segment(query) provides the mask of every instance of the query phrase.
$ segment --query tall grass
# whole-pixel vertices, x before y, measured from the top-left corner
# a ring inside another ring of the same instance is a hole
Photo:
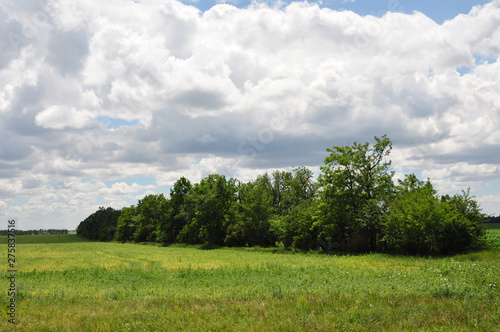
[[[147,245],[89,242],[79,242],[75,235],[66,235],[66,241],[50,238],[25,241],[20,236],[18,243],[18,331],[120,331],[193,330],[385,330],[476,330],[493,331],[500,326],[500,246],[483,251],[447,258],[424,258],[375,254],[352,256],[333,256],[315,253],[279,254],[264,250],[229,249],[201,250],[196,248],[162,247]],[[489,238],[498,238],[500,230],[488,230]],[[0,331],[8,328],[6,316],[0,322]],[[7,290],[7,280],[3,277],[0,287]],[[4,304],[8,300],[3,290],[0,298]]]

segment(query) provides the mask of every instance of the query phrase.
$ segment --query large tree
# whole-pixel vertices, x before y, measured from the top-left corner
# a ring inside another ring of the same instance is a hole
[[[267,173],[258,177],[255,181],[244,184],[239,182],[237,184],[237,198],[233,203],[228,215],[229,221],[225,243],[232,246],[240,246],[251,245],[268,246],[274,244],[272,234],[270,233],[269,220],[273,212],[273,201],[274,197],[270,179]]]
[[[173,243],[178,240],[178,236],[184,226],[188,225],[190,223],[193,213],[190,213],[190,210],[187,205],[187,197],[191,192],[192,186],[189,180],[184,177],[182,177],[175,182],[173,188],[170,189],[170,196],[169,205],[166,211],[166,215],[159,227],[159,233],[157,241],[167,244]]]
[[[93,240],[106,241],[110,241],[112,240],[116,230],[116,228],[121,212],[120,210],[116,210],[110,207],[106,208],[100,206],[98,210],[88,217],[78,225],[77,230],[77,234],[83,237]]]
[[[468,191],[452,197],[447,195],[439,197],[429,180],[425,182],[417,179],[414,173],[406,176],[404,180],[398,180],[397,193],[389,206],[390,208],[384,219],[384,243],[386,251],[413,254],[448,254],[462,252],[483,245],[484,231],[482,224],[484,217],[476,201],[470,196]]]
[[[135,233],[137,221],[137,211],[135,206],[131,205],[130,207],[125,207],[121,210],[121,214],[118,220],[117,227],[114,237],[116,241],[124,242],[133,240],[133,234]]]
[[[201,180],[199,184],[195,184],[192,189],[190,194],[186,197],[186,206],[194,208],[194,213],[189,224],[185,225],[179,235],[179,241],[186,242],[196,244],[196,243],[222,245],[226,236],[226,232],[229,222],[228,214],[236,196],[236,188],[234,179],[227,180],[223,175],[213,174]]]
[[[356,142],[351,146],[336,146],[327,150],[331,154],[325,158],[325,166],[321,167],[322,173],[319,178],[322,189],[319,210],[320,214],[315,226],[319,231],[322,238],[332,246],[350,250],[376,250],[380,234],[382,217],[387,208],[388,201],[394,186],[392,180],[391,161],[387,159],[392,148],[392,144],[388,137],[385,135],[381,137],[375,137],[375,143],[372,147],[370,143],[360,144]]]
[[[135,242],[140,242],[147,241],[152,242],[156,241],[161,228],[161,225],[165,223],[169,206],[169,201],[165,198],[163,194],[152,194],[146,196],[138,202],[136,210],[137,214],[136,227],[133,237]]]
[[[273,173],[276,180],[276,174],[281,175],[282,180],[281,207],[270,221],[271,231],[278,237],[278,241],[285,245],[283,246],[304,249],[311,249],[317,246],[316,238],[317,236],[316,231],[312,229],[314,212],[317,204],[316,195],[318,184],[314,181],[312,171],[304,167],[293,169],[293,174],[288,172],[278,173]]]

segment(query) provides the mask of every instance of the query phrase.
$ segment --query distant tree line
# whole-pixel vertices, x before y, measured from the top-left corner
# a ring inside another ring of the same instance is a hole
[[[64,234],[68,234],[68,230],[66,229],[49,229],[29,230],[22,230],[16,229],[15,232],[16,235],[47,235]],[[0,235],[8,235],[8,230],[0,230]]]
[[[439,196],[429,180],[421,181],[413,173],[394,184],[389,155],[393,145],[385,135],[375,138],[375,145],[355,143],[351,146],[336,146],[329,150],[320,176],[316,181],[311,171],[304,167],[295,168],[292,172],[280,171],[261,175],[246,184],[234,178],[226,179],[223,175],[213,174],[194,184],[183,176],[175,182],[168,198],[161,194],[145,196],[135,205],[118,210],[102,207],[78,225],[77,233],[87,238],[103,241],[120,241],[199,244],[222,246],[281,246],[307,250],[318,249],[329,251],[360,252],[370,251],[415,254],[451,254],[482,246],[484,240],[483,215],[478,204],[468,190],[453,196]]]
[[[500,223],[500,215],[496,217],[494,216],[489,216],[485,217],[485,223]]]

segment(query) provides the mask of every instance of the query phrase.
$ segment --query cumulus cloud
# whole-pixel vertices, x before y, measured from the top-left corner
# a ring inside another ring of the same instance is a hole
[[[115,183],[109,188],[103,188],[99,189],[99,193],[103,194],[104,195],[125,195],[139,192],[140,191],[145,191],[145,189],[150,189],[155,187],[151,185],[147,186],[142,186],[135,183],[134,182],[131,186],[123,182],[117,182],[119,183]]]
[[[91,116],[89,112],[85,110],[80,112],[73,107],[54,105],[49,107],[36,115],[35,119],[35,123],[40,126],[45,128],[58,129],[62,129],[66,127],[81,128],[85,126],[90,119]]]
[[[393,160],[399,174],[415,171],[436,183],[441,193],[452,193],[468,187],[481,191],[483,184],[499,178],[500,116],[500,62],[500,10],[498,1],[472,8],[470,12],[439,24],[420,12],[406,14],[389,12],[380,17],[359,15],[348,11],[337,11],[304,2],[269,6],[259,1],[242,10],[224,2],[205,11],[175,1],[121,2],[47,0],[0,4],[0,31],[9,38],[1,40],[0,71],[0,203],[3,211],[24,216],[33,225],[55,219],[67,228],[75,228],[78,222],[100,205],[110,204],[117,208],[135,203],[136,198],[147,193],[165,191],[182,175],[196,182],[213,172],[249,180],[266,171],[305,165],[318,171],[328,147],[372,140],[374,135],[388,134],[394,143]],[[483,195],[490,213],[500,213],[493,196]],[[154,179],[154,184],[144,184],[131,179],[143,177]],[[109,125],[114,119],[122,120],[119,125]]]

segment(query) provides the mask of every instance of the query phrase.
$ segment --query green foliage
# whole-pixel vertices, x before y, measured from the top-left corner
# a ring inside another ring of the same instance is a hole
[[[494,228],[489,228],[485,230],[486,235],[485,238],[486,243],[486,247],[491,248],[495,248],[500,249],[500,227],[496,227]],[[500,226],[500,224],[493,224],[499,226]]]
[[[298,205],[294,206],[288,214],[284,216],[275,216],[275,219],[270,220],[272,232],[277,235],[279,240],[285,247],[289,247],[306,250],[317,248],[317,233],[315,228],[313,228],[314,220],[314,215],[317,208],[316,201],[312,199],[304,201]]]
[[[175,183],[168,198],[161,194],[145,196],[138,204],[118,211],[101,208],[78,226],[78,234],[91,239],[107,241],[113,238],[118,241],[153,242],[168,244],[178,243],[202,245],[206,248],[221,246],[272,246],[278,243],[280,247],[307,250],[320,248],[325,251],[362,252],[389,252],[415,254],[452,254],[485,246],[485,233],[482,225],[486,221],[496,221],[493,217],[485,218],[477,202],[468,191],[459,195],[439,197],[429,180],[425,182],[410,174],[396,186],[392,180],[394,173],[388,159],[393,145],[386,135],[375,138],[375,144],[354,142],[351,146],[335,146],[329,150],[317,182],[313,178],[313,173],[305,167],[295,168],[292,172],[280,170],[259,176],[253,181],[245,183],[216,174],[210,175],[193,185],[183,176]]]
[[[321,167],[323,174],[319,177],[319,181],[322,186],[318,220],[315,224],[321,237],[328,241],[330,245],[345,250],[376,250],[380,236],[382,216],[385,212],[393,190],[391,166],[391,161],[385,160],[392,148],[392,144],[385,134],[381,138],[375,137],[376,142],[371,148],[369,143],[361,144],[355,143],[351,146],[335,146],[331,149],[326,150],[331,153],[325,160],[325,166]]]
[[[233,203],[227,217],[229,223],[225,240],[225,244],[231,246],[268,246],[273,244],[273,238],[269,228],[269,220],[273,213],[273,202],[274,196],[269,176],[266,174],[258,177],[255,181],[246,184],[238,183],[237,190],[237,198]]]
[[[191,193],[192,187],[190,181],[183,177],[175,182],[173,187],[170,191],[170,197],[169,206],[164,221],[160,226],[159,231],[158,242],[166,244],[177,242],[177,238],[183,227],[189,224],[191,219],[189,210],[186,205],[187,197]]]
[[[489,216],[485,217],[484,223],[485,221],[485,223],[500,224],[500,215],[498,216]]]
[[[456,194],[452,197],[448,196],[441,197],[442,203],[448,205],[451,211],[450,216],[454,213],[458,215],[457,219],[444,225],[442,233],[442,244],[444,252],[461,252],[470,249],[483,247],[485,243],[485,228],[482,223],[485,217],[478,203],[470,193],[470,188],[466,191],[462,191],[461,195]]]
[[[389,208],[389,213],[386,215],[384,225],[384,239],[385,249],[389,251],[402,252],[413,254],[422,253],[432,253],[438,250],[438,242],[436,225],[436,221],[444,217],[445,212],[439,204],[439,200],[436,196],[436,192],[429,181],[425,182],[419,180],[412,173],[399,183],[397,196],[391,201]]]
[[[189,202],[188,204],[192,205],[194,209],[194,215],[189,224],[185,225],[180,235],[180,239],[192,244],[203,243],[209,243],[215,245],[222,245],[226,236],[226,232],[228,227],[228,221],[226,217],[234,200],[236,188],[234,179],[226,180],[225,176],[214,174],[202,179],[200,183],[193,186],[191,193],[187,198]]]
[[[146,196],[138,202],[136,209],[136,223],[135,231],[133,235],[133,240],[136,242],[155,242],[157,239],[159,231],[166,222],[166,214],[169,208],[169,201],[161,194],[156,195],[152,194]]]
[[[410,174],[402,182],[400,179],[396,197],[391,201],[388,212],[385,217],[384,232],[385,249],[392,252],[399,252],[413,254],[448,254],[462,252],[482,245],[481,240],[485,234],[481,224],[483,217],[477,204],[467,192],[452,197],[446,196],[439,198],[431,183],[418,180],[415,175]]]
[[[133,240],[133,235],[136,229],[137,219],[136,214],[137,216],[136,206],[129,206],[131,207],[121,209],[123,210],[118,220],[117,227],[114,238],[115,240],[123,242]]]
[[[111,241],[114,237],[117,225],[118,219],[120,217],[121,211],[120,210],[116,210],[110,207],[106,208],[100,206],[97,211],[88,217],[78,225],[77,230],[77,234],[85,238],[92,240],[107,241]]]

